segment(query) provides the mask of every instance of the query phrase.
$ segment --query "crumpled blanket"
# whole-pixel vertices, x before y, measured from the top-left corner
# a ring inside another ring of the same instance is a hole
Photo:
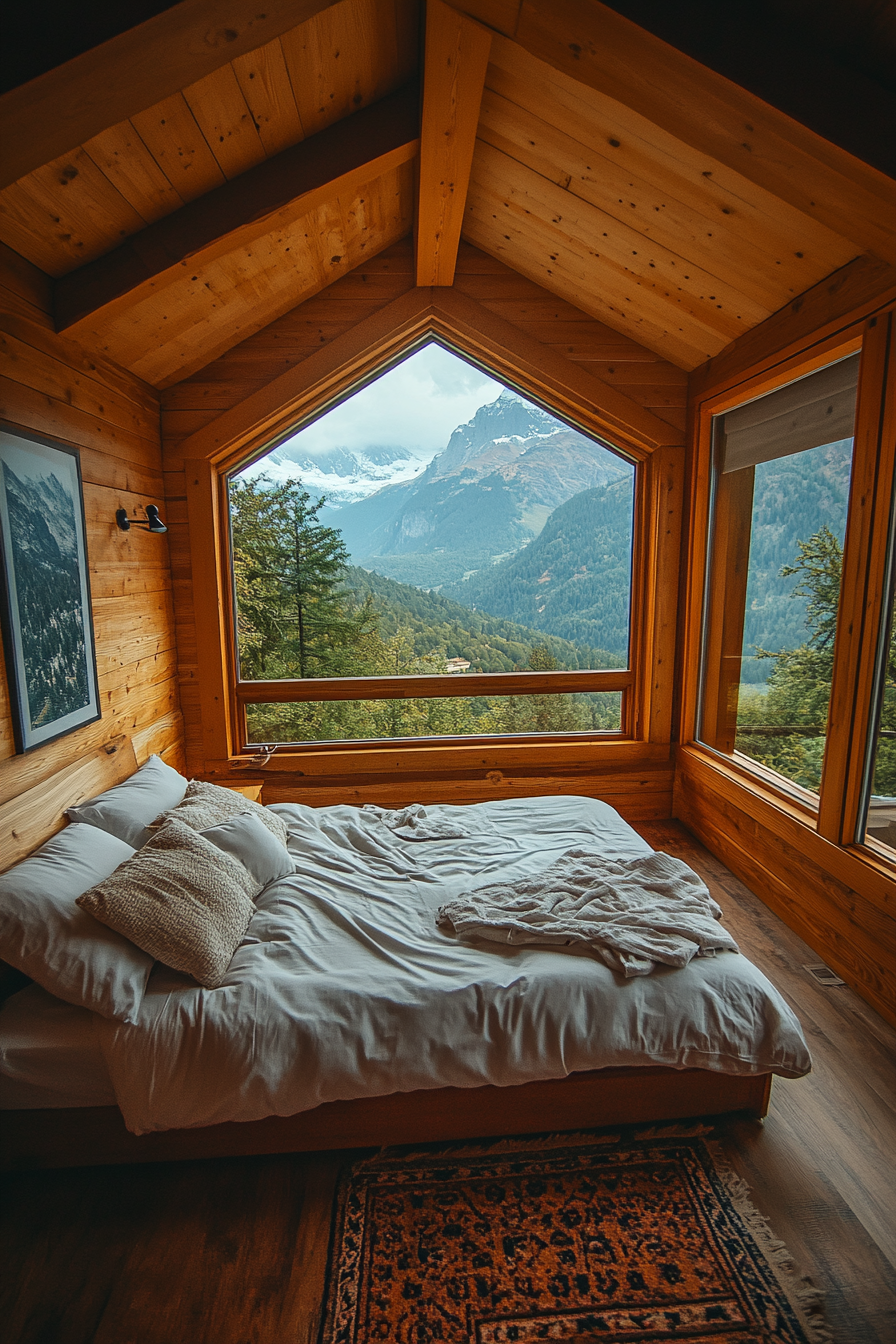
[[[365,804],[362,809],[363,813],[371,814],[398,837],[407,840],[420,841],[465,838],[470,833],[456,821],[445,817],[434,817],[429,815],[422,804],[411,804],[398,811],[385,809],[372,804]]]
[[[571,849],[542,873],[480,888],[441,905],[436,916],[440,927],[452,926],[457,937],[465,941],[484,939],[506,944],[587,945],[611,968],[629,977],[651,974],[657,963],[677,967],[686,965],[696,956],[714,955],[716,951],[740,951],[731,935],[717,922],[723,913],[700,878],[682,861],[660,852],[616,862],[583,849]]]

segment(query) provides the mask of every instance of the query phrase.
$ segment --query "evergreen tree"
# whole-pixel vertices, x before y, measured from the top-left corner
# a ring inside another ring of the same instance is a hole
[[[738,749],[805,787],[817,790],[820,784],[833,669],[833,656],[842,567],[841,543],[825,524],[806,541],[799,541],[796,563],[781,567],[782,577],[798,576],[791,597],[805,600],[808,637],[801,645],[775,653],[759,648],[756,657],[776,660],[765,695],[751,692],[741,696],[738,715]]]
[[[357,649],[374,623],[369,605],[357,608],[342,586],[348,555],[340,533],[320,523],[317,517],[325,499],[314,502],[295,478],[275,485],[261,476],[255,480],[234,482],[231,489],[232,551],[238,614],[238,643],[242,676],[257,679],[357,674]]]

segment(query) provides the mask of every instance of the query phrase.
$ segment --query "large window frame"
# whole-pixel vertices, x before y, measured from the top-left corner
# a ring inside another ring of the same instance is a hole
[[[463,695],[621,691],[624,704],[620,731],[492,737],[441,737],[277,744],[267,768],[302,773],[303,761],[313,770],[348,771],[354,765],[391,772],[437,759],[443,766],[447,749],[459,763],[477,754],[486,766],[501,761],[535,763],[549,754],[552,768],[578,763],[597,752],[607,763],[668,758],[670,750],[684,455],[681,433],[663,424],[653,440],[615,413],[613,389],[607,388],[607,406],[578,393],[577,383],[588,385],[573,364],[568,385],[535,357],[528,360],[433,318],[432,308],[415,331],[399,330],[290,400],[274,415],[258,416],[253,427],[228,437],[226,419],[216,443],[201,444],[203,455],[185,463],[192,575],[196,606],[205,768],[225,772],[257,760],[260,748],[247,740],[245,705],[321,700],[457,696],[462,687],[449,677],[306,678],[279,682],[247,682],[238,677],[229,541],[227,478],[265,453],[276,439],[311,421],[428,341],[435,340],[577,428],[609,445],[635,466],[631,631],[628,669],[601,671],[464,674]],[[214,593],[213,609],[203,606]],[[654,419],[644,411],[645,426]]]
[[[376,676],[247,680],[239,676],[236,600],[232,581],[228,588],[227,603],[234,724],[241,754],[260,751],[250,740],[245,717],[249,704],[289,704],[328,701],[418,699],[539,694],[569,694],[588,692],[621,692],[620,727],[617,731],[479,735],[283,742],[272,744],[279,752],[347,750],[380,745],[476,743],[493,746],[511,742],[522,745],[574,741],[588,743],[624,740],[632,736],[634,713],[632,691],[635,685],[634,665],[639,654],[640,610],[643,602],[636,600],[637,557],[641,547],[639,520],[643,520],[643,460],[607,441],[604,445],[634,467],[631,589],[628,666],[619,669],[496,673],[465,673],[462,679],[440,675]],[[305,415],[300,422],[291,424],[238,468],[232,468],[220,478],[226,499],[224,516],[229,517],[229,479],[241,469],[270,452],[282,439],[290,437],[385,373],[426,344],[434,342],[496,377],[494,369],[480,358],[475,360],[442,338],[429,336],[370,372],[339,397]],[[501,382],[557,418],[595,439],[595,431],[550,406],[541,398],[501,376]],[[231,534],[228,526],[226,544],[232,570]]]
[[[894,867],[874,846],[856,842],[867,764],[867,742],[873,723],[876,658],[887,593],[888,554],[896,461],[896,321],[892,310],[849,325],[768,361],[764,368],[699,397],[694,408],[693,507],[690,526],[682,728],[683,753],[711,768],[724,791],[726,780],[763,800],[783,819],[793,820],[873,867]],[[709,570],[714,418],[856,352],[861,353],[850,488],[824,767],[817,796],[739,753],[717,750],[699,739],[700,673],[707,602],[711,601]]]

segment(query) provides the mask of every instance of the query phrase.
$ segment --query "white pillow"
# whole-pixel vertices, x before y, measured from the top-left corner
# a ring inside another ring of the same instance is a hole
[[[160,813],[176,806],[184,798],[188,780],[154,754],[131,777],[92,799],[67,809],[66,813],[71,821],[86,823],[116,836],[134,848],[141,848],[153,833],[148,827]]]
[[[271,832],[256,815],[246,812],[204,830],[199,833],[219,848],[241,862],[262,887],[295,873],[295,863],[285,847]]]
[[[120,1021],[135,1022],[154,960],[124,937],[100,925],[74,902],[80,895],[108,877],[135,853],[132,846],[92,825],[72,824],[45,843],[37,852],[0,876],[0,956],[58,998]]]

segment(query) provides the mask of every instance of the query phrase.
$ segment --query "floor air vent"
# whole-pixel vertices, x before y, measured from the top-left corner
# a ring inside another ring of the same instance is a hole
[[[825,987],[843,986],[846,982],[827,966],[819,963],[820,964],[804,964],[803,967],[819,984]]]

